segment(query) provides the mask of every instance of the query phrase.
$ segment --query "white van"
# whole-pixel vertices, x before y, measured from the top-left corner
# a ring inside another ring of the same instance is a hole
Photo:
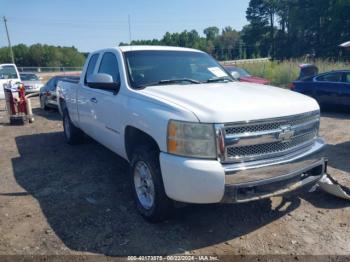
[[[20,76],[18,72],[17,68],[15,64],[0,64],[0,99],[4,99],[4,90],[3,88],[4,84],[12,83],[13,84],[19,82],[21,82]]]

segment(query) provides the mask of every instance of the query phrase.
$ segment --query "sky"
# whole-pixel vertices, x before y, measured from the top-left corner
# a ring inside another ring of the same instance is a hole
[[[65,46],[75,46],[79,51],[88,52],[98,49],[115,46],[122,42],[128,43],[130,38],[128,18],[130,15],[131,35],[132,40],[159,39],[167,32],[178,32],[195,29],[202,35],[204,29],[210,26],[216,26],[221,29],[229,25],[239,31],[246,23],[245,12],[248,6],[249,0],[124,0],[12,0],[0,0],[0,17],[6,16],[12,45],[23,43],[29,45],[36,43]],[[1,18],[0,33],[0,47],[8,45],[4,23]]]

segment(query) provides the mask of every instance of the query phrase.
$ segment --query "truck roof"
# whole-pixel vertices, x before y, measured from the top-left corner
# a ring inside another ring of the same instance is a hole
[[[0,66],[12,66],[16,67],[16,65],[15,64],[5,63],[4,64],[0,64]]]
[[[121,47],[117,47],[122,51],[120,52],[137,51],[177,51],[181,51],[198,52],[202,52],[200,51],[195,49],[179,47],[165,46],[119,46]]]

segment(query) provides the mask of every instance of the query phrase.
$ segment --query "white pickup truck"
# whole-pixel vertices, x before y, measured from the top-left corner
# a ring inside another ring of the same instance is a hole
[[[18,72],[17,68],[15,64],[0,64],[0,99],[5,99],[4,89],[4,85],[10,85],[10,86],[19,82],[21,82],[20,76]]]
[[[64,133],[68,143],[75,144],[81,142],[85,133],[130,162],[130,174],[138,210],[147,220],[155,222],[165,219],[172,209],[174,202],[202,204],[215,203],[241,203],[285,194],[305,186],[313,186],[326,172],[326,160],[323,155],[324,140],[319,137],[320,110],[316,101],[303,95],[275,87],[236,82],[211,56],[198,50],[170,47],[129,46],[100,50],[90,54],[85,65],[79,83],[58,82],[59,107],[63,115]]]

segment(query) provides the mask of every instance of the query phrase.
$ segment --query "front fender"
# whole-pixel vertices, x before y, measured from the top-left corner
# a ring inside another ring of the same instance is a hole
[[[135,95],[133,96],[126,96],[125,102],[123,106],[123,110],[126,114],[122,114],[124,127],[122,136],[125,136],[125,128],[128,126],[132,126],[142,131],[152,137],[158,144],[160,151],[167,152],[167,129],[169,120],[173,119],[192,122],[198,122],[198,120],[193,113],[158,100],[146,97],[142,95]]]

